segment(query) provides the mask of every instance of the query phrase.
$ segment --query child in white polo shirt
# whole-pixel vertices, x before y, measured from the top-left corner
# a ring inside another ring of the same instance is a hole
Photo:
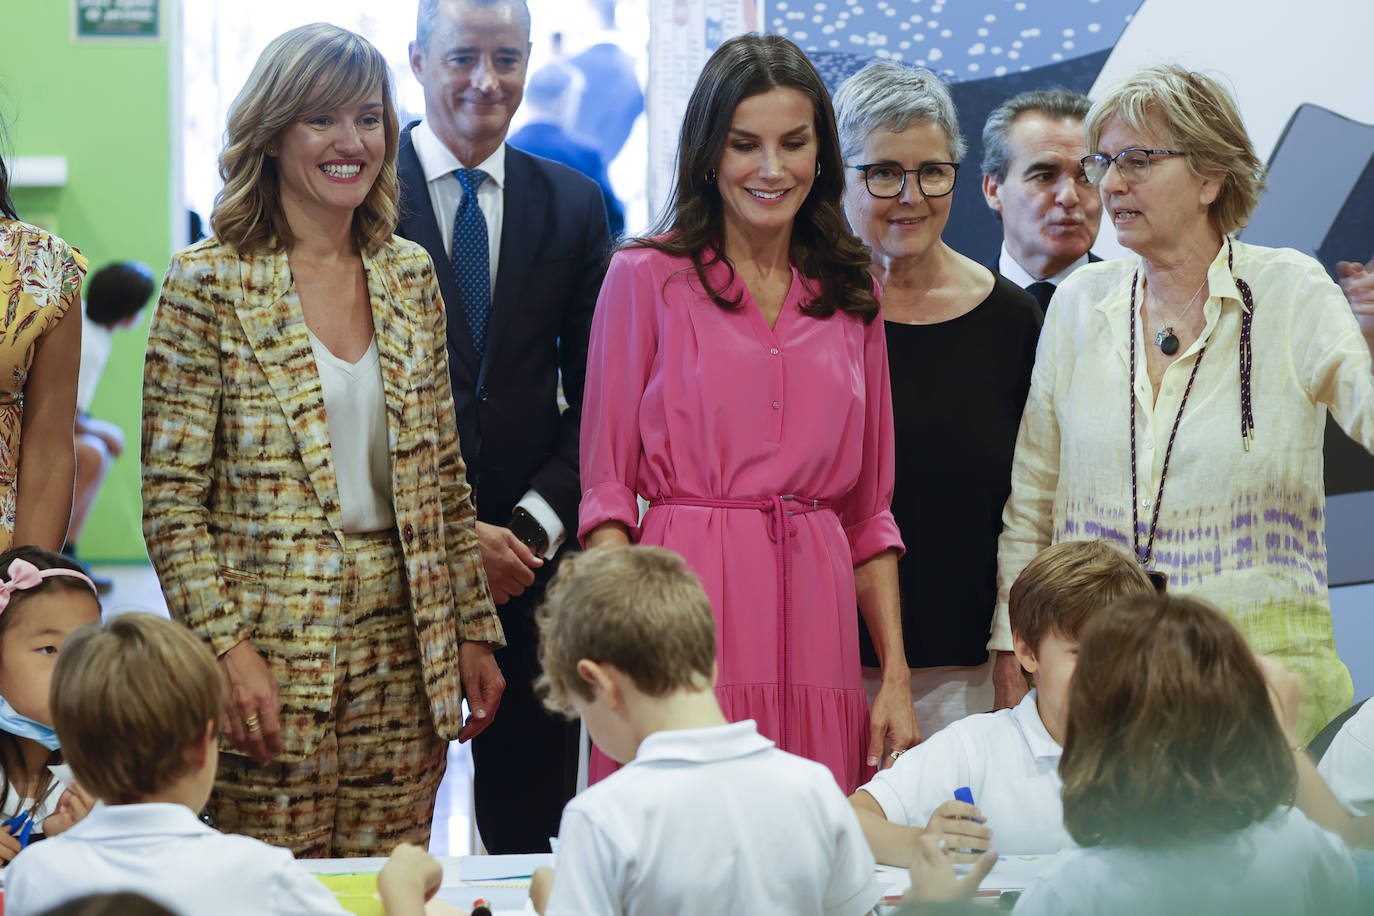
[[[1052,853],[1072,844],[1063,826],[1059,771],[1069,684],[1076,663],[1078,635],[1093,613],[1119,596],[1154,593],[1152,584],[1133,557],[1101,541],[1068,541],[1046,548],[1025,568],[1011,588],[1009,609],[1016,656],[1037,685],[1015,708],[970,716],[946,727],[902,755],[850,798],[878,862],[909,867],[917,856],[919,838],[930,831],[946,841],[955,861],[972,862],[992,843],[1003,855]],[[970,788],[974,804],[953,799],[956,788]]]
[[[217,720],[225,703],[225,679],[208,647],[182,625],[150,614],[128,613],[79,629],[62,644],[52,677],[51,706],[56,731],[67,761],[83,788],[105,802],[58,836],[31,845],[17,856],[4,872],[4,910],[7,916],[31,916],[84,895],[129,891],[141,893],[177,913],[204,916],[298,916],[345,913],[332,893],[292,858],[292,853],[249,837],[221,834],[196,817],[210,795],[218,759]],[[378,889],[388,916],[419,916],[443,877],[439,864],[418,847],[401,845],[378,875]]]
[[[1237,628],[1217,608],[1187,597],[1154,595],[1123,598],[1098,611],[1082,633],[1081,654],[1071,685],[1062,763],[1064,824],[1078,846],[1054,859],[1015,904],[1014,916],[1205,914],[1212,916],[1344,916],[1369,909],[1356,909],[1356,869],[1342,840],[1311,821],[1293,802],[1301,791],[1290,735],[1276,717],[1273,686]],[[925,856],[912,870],[914,896],[931,889],[945,898],[953,876],[937,857]],[[972,895],[975,882],[963,880],[955,888]]]
[[[715,697],[715,632],[710,604],[700,584],[677,554],[662,548],[633,546],[595,550],[565,560],[539,613],[541,688],[550,709],[581,715],[596,746],[625,767],[568,802],[563,814],[551,898],[532,893],[540,913],[554,914],[787,913],[791,916],[867,914],[881,897],[873,861],[853,813],[826,766],[779,751],[748,721],[728,723]]]

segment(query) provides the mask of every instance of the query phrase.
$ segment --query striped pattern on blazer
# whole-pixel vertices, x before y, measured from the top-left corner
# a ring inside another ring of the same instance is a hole
[[[213,237],[173,256],[151,325],[143,385],[142,467],[143,524],[146,543],[172,614],[196,631],[220,655],[246,638],[266,657],[280,685],[284,761],[301,760],[318,746],[333,702],[333,650],[344,586],[341,512],[320,379],[284,252],[240,255]],[[444,739],[454,739],[461,726],[462,687],[456,650],[463,639],[505,645],[481,562],[473,505],[457,437],[447,361],[445,310],[429,257],[419,245],[395,237],[364,261],[385,396],[394,506],[425,684],[436,731]]]

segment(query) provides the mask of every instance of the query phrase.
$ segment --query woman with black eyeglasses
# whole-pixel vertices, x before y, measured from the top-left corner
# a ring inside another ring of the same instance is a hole
[[[879,61],[867,66],[844,82],[834,98],[846,176],[844,207],[853,231],[870,247],[886,328],[896,439],[897,470],[892,509],[908,549],[898,564],[904,640],[919,728],[926,736],[952,721],[993,708],[994,690],[986,646],[996,598],[996,546],[1002,509],[1009,492],[1013,447],[1029,382],[1039,328],[1038,305],[1027,292],[949,247],[942,239],[964,144],[948,89],[930,71]],[[876,655],[861,628],[861,645],[867,683],[877,684]]]
[[[1305,742],[1352,702],[1352,681],[1334,646],[1326,582],[1322,443],[1328,409],[1352,438],[1374,451],[1374,387],[1370,349],[1340,289],[1317,261],[1296,251],[1244,244],[1231,236],[1245,225],[1264,187],[1263,171],[1231,95],[1214,79],[1173,66],[1144,68],[1096,101],[1086,119],[1085,176],[1099,187],[1105,213],[1131,257],[1086,266],[1058,288],[1049,311],[1020,433],[999,556],[1002,618],[1008,586],[1040,548],[1063,539],[1103,537],[1132,547],[1144,568],[1167,575],[1169,587],[1225,608],[1257,653],[1273,656],[1296,674],[1303,686],[1299,736]]]

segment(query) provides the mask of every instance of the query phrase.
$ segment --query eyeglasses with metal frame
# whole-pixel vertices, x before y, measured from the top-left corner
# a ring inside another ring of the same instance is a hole
[[[959,168],[958,162],[927,162],[915,169],[903,169],[899,163],[888,161],[875,163],[847,166],[862,173],[867,191],[871,196],[882,199],[896,198],[903,193],[907,174],[915,174],[919,191],[925,198],[938,198],[952,193]]]
[[[1111,165],[1115,163],[1123,179],[1128,183],[1137,183],[1145,180],[1148,176],[1153,156],[1179,156],[1188,155],[1184,151],[1161,149],[1129,148],[1121,151],[1112,158],[1100,153],[1091,154],[1079,160],[1085,177],[1092,185],[1098,185],[1104,180]]]

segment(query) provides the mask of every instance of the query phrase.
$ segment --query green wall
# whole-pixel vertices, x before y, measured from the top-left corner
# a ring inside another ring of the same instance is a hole
[[[4,25],[0,32],[0,109],[10,134],[5,156],[66,155],[69,181],[62,189],[14,189],[12,195],[21,218],[45,222],[54,218],[56,232],[88,256],[93,270],[113,260],[132,259],[147,263],[160,278],[172,251],[169,41],[75,43],[71,40],[74,0],[17,0],[5,4]],[[80,543],[84,560],[145,561],[140,525],[138,438],[141,372],[150,307],[136,329],[115,333],[112,355],[92,405],[92,414],[121,425],[129,446],[110,472]],[[164,12],[164,35],[173,18]]]

